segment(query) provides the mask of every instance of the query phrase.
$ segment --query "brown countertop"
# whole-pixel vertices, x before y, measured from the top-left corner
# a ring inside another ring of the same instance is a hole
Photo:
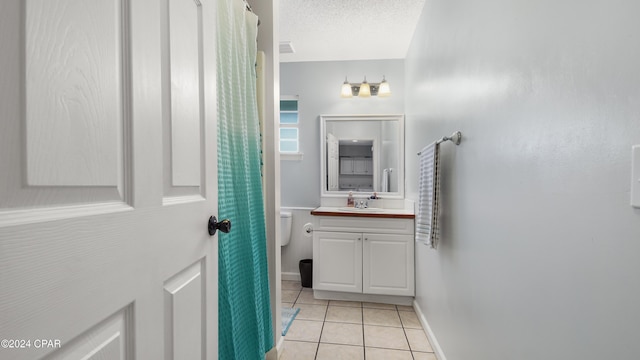
[[[415,215],[413,212],[402,209],[381,209],[378,211],[366,210],[368,209],[360,210],[352,209],[346,210],[340,210],[345,208],[320,207],[310,211],[311,215],[318,216],[356,217],[381,218],[415,219]]]

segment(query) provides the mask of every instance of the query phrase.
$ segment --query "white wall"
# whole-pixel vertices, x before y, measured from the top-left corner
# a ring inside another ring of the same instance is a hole
[[[640,343],[637,329],[640,322],[640,210],[629,207],[631,145],[640,143],[640,21],[640,2],[633,0],[592,1],[428,0],[405,62],[407,91],[406,114],[407,191],[410,198],[417,199],[417,160],[413,154],[435,139],[459,129],[464,136],[460,147],[448,142],[442,146],[442,239],[437,251],[416,245],[417,300],[448,360],[543,359],[640,359]]]
[[[279,108],[279,35],[278,27],[279,21],[279,0],[264,0],[260,1],[250,0],[251,6],[260,19],[257,43],[258,50],[265,53],[265,67],[264,71],[265,79],[264,130],[263,139],[265,150],[263,155],[264,167],[263,177],[265,192],[265,206],[268,266],[269,270],[270,294],[272,321],[274,336],[274,350],[281,342],[281,294],[281,263],[278,239],[280,235],[280,221],[279,217],[280,201],[279,191],[280,187],[279,155],[277,151]],[[277,358],[277,352],[272,349],[266,358],[270,360]]]
[[[292,237],[290,244],[282,248],[281,257],[282,272],[286,277],[299,272],[298,264],[301,259],[312,258],[312,240],[303,236],[302,227],[306,222],[312,222],[310,209],[320,206],[320,115],[329,114],[395,114],[404,112],[404,60],[378,60],[374,61],[349,61],[280,63],[280,95],[299,95],[300,129],[300,148],[304,155],[303,160],[298,161],[280,160],[281,206],[293,211]],[[366,74],[368,82],[380,82],[384,74],[391,86],[392,96],[387,98],[340,98],[340,89],[346,75],[350,82],[361,82]]]
[[[309,213],[313,208],[283,208],[282,210],[292,212],[292,218],[291,240],[289,244],[281,248],[281,268],[283,279],[299,279],[299,261],[303,259],[308,259],[312,258],[313,248],[312,238],[306,236],[304,229],[305,224],[313,222],[313,216]]]
[[[316,207],[320,205],[320,115],[329,114],[391,114],[404,113],[404,60],[370,60],[363,61],[301,62],[300,63],[280,63],[280,95],[299,95],[300,129],[299,133],[301,144],[300,148],[304,155],[303,161],[281,161],[281,206],[294,207]],[[384,74],[391,87],[392,95],[386,98],[373,97],[369,98],[340,98],[341,87],[346,75],[352,83],[361,82],[366,74],[368,82],[380,82]]]

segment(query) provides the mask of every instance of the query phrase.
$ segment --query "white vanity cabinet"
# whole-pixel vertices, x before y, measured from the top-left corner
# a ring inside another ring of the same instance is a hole
[[[313,289],[320,290],[340,291],[347,292],[362,292],[362,286],[363,282],[362,273],[362,266],[363,262],[362,253],[363,246],[361,233],[317,231],[314,231],[313,238]]]
[[[338,216],[318,216],[314,218],[313,251],[313,290],[383,295],[415,296],[414,278],[414,254],[413,219],[403,219],[372,217]]]
[[[363,239],[363,251],[362,255],[363,261],[362,274],[363,284],[362,292],[366,294],[397,295],[414,296],[414,243],[412,235],[372,234],[365,233]]]

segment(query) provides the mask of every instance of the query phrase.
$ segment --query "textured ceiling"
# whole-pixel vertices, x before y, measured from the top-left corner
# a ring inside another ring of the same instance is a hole
[[[296,53],[279,55],[281,62],[320,61],[378,59],[401,59],[405,56],[425,0],[280,0],[280,41],[290,41]]]

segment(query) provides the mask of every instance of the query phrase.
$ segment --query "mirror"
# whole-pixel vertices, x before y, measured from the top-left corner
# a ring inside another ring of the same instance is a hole
[[[404,115],[399,115],[321,115],[322,196],[345,196],[350,192],[362,196],[370,196],[374,191],[384,198],[404,198]]]

